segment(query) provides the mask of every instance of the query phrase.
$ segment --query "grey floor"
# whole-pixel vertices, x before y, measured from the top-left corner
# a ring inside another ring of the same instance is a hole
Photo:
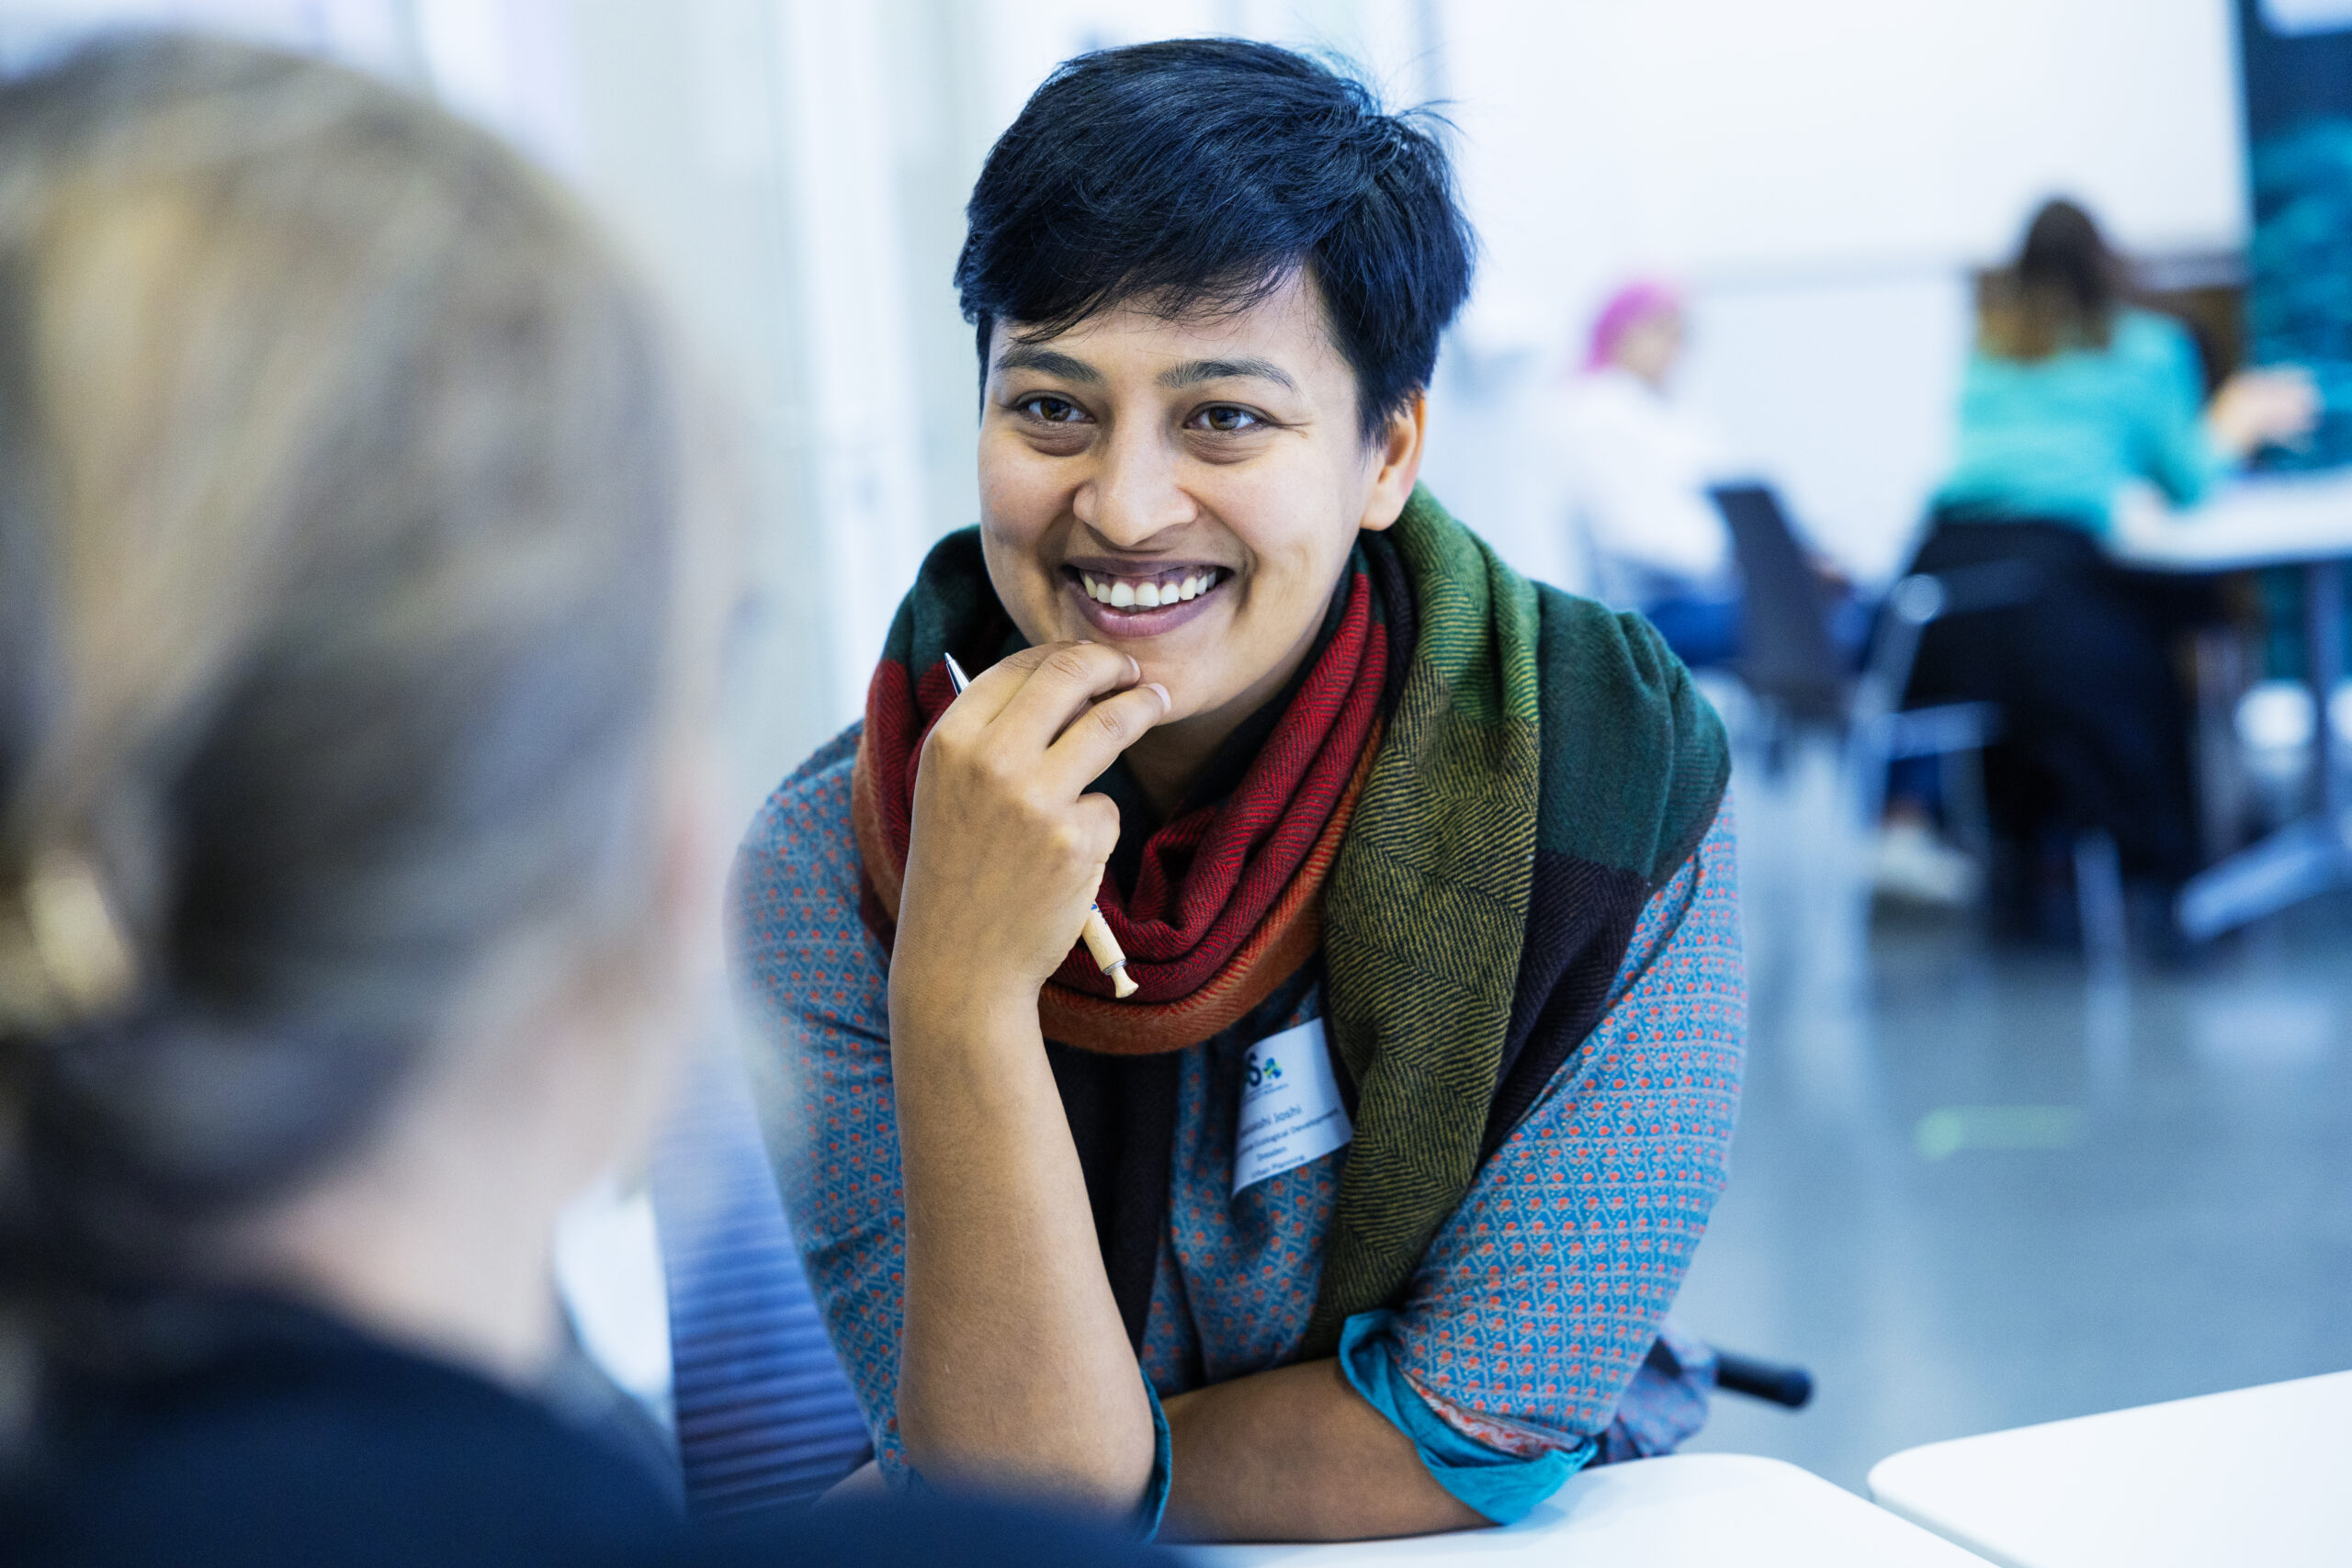
[[[1814,1405],[1796,1415],[1725,1395],[1695,1448],[1782,1456],[1857,1490],[1877,1458],[1924,1441],[2352,1367],[2352,898],[2316,901],[2224,943],[2192,968],[2093,986],[2072,959],[1995,947],[1969,919],[1872,916],[1861,889],[1862,850],[1826,754],[1804,753],[1775,780],[1749,758],[1736,777],[1751,994],[1749,1070],[1732,1175],[1678,1309],[1686,1325],[1720,1345],[1807,1364],[1819,1383]]]

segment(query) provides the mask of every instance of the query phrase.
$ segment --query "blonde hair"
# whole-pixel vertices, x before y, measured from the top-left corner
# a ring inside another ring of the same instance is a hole
[[[526,934],[640,945],[655,860],[649,807],[665,709],[707,657],[681,595],[694,570],[680,389],[656,315],[631,276],[562,192],[492,139],[356,73],[245,46],[164,36],[108,41],[0,90],[0,1302],[57,1343],[89,1330],[85,1300],[176,1280],[206,1223],[300,1183],[366,1130],[486,960]]]

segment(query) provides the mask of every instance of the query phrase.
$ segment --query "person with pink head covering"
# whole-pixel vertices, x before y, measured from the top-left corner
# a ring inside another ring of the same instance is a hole
[[[1726,525],[1708,492],[1709,487],[1745,478],[1713,423],[1672,396],[1669,389],[1685,336],[1683,299],[1677,288],[1657,278],[1631,281],[1613,293],[1594,318],[1586,352],[1560,402],[1559,446],[1572,525],[1591,564],[1593,591],[1610,603],[1644,611],[1683,660],[1694,666],[1726,663],[1739,651],[1740,596]]]
[[[1588,375],[1616,366],[1627,369],[1654,387],[1662,389],[1680,349],[1684,330],[1682,296],[1675,287],[1659,279],[1638,279],[1623,286],[1606,301],[1594,321],[1582,369]]]

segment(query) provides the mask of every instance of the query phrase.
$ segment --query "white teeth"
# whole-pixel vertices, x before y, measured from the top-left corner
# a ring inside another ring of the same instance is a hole
[[[1194,599],[1216,586],[1218,580],[1214,570],[1189,575],[1174,581],[1144,581],[1139,582],[1118,579],[1100,579],[1091,574],[1080,573],[1081,589],[1091,598],[1108,606],[1123,609],[1148,609],[1162,607]]]

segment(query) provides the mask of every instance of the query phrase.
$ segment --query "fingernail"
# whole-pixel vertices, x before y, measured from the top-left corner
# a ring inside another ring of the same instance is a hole
[[[1145,682],[1146,688],[1156,693],[1160,698],[1164,714],[1172,708],[1172,701],[1166,688],[1158,682]]]
[[[1139,681],[1141,674],[1139,662],[1130,654],[1128,660],[1131,672],[1130,677],[1131,681]]]

